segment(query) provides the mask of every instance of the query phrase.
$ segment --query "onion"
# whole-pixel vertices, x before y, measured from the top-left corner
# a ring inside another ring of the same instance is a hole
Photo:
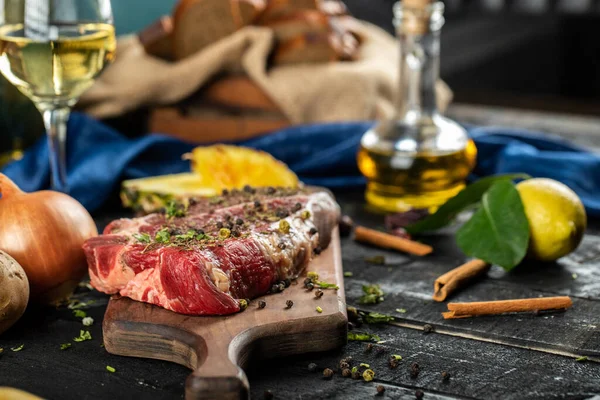
[[[82,247],[85,240],[98,234],[95,223],[85,208],[76,200],[65,194],[52,191],[41,191],[30,193],[22,192],[6,175],[0,174],[0,249],[11,255],[22,267],[26,273],[30,286],[30,301],[43,304],[55,303],[68,297],[86,273],[86,259]]]

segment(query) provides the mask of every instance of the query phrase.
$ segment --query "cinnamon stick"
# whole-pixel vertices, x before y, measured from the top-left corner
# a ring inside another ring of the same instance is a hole
[[[466,318],[481,315],[497,315],[506,313],[527,312],[567,309],[572,306],[572,302],[569,296],[563,296],[559,297],[535,298],[506,300],[482,302],[460,303],[448,303],[448,312],[441,313],[445,319]]]
[[[475,259],[464,264],[456,268],[437,278],[434,283],[434,293],[432,297],[434,301],[442,302],[443,301],[456,290],[460,289],[470,282],[484,274],[488,271],[491,265],[479,259]]]
[[[375,246],[383,248],[387,248],[404,252],[415,255],[422,256],[429,254],[433,251],[432,247],[421,243],[382,232],[360,226],[355,227],[355,239],[356,241],[368,243]]]

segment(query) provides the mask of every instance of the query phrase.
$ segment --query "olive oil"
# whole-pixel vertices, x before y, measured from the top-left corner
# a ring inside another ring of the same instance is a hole
[[[476,149],[473,141],[469,140],[465,148],[457,151],[435,152],[426,151],[407,154],[403,152],[383,151],[361,147],[358,156],[359,169],[368,180],[365,196],[368,203],[378,209],[389,212],[405,211],[414,208],[426,208],[433,211],[449,198],[454,196],[465,187],[465,181],[475,163]]]
[[[415,208],[427,208],[432,212],[465,187],[466,179],[474,167],[477,153],[474,142],[470,140],[465,129],[453,121],[441,115],[438,111],[435,86],[439,76],[440,31],[443,24],[443,3],[433,1],[409,2],[397,2],[394,8],[395,22],[400,49],[399,84],[396,101],[396,112],[393,118],[381,122],[362,136],[357,158],[358,167],[367,180],[365,199],[373,207],[384,212],[400,212]]]

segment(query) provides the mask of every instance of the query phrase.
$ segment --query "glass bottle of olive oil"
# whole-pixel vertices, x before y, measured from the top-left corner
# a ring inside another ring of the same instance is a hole
[[[474,166],[477,152],[475,145],[461,126],[440,114],[437,109],[435,86],[439,73],[440,31],[444,23],[443,13],[444,9],[443,3],[424,0],[406,0],[396,3],[394,9],[394,20],[400,45],[400,69],[396,113],[393,119],[382,122],[363,135],[357,159],[360,170],[367,179],[366,200],[371,206],[386,212],[406,211],[412,208],[427,208],[433,211],[447,200],[464,188],[466,179]]]

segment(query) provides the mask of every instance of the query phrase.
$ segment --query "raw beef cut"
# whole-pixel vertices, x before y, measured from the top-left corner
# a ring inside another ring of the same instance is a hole
[[[140,218],[115,220],[108,225],[101,236],[89,239],[83,246],[87,258],[92,287],[105,293],[126,296],[139,301],[151,303],[179,313],[194,315],[224,315],[240,311],[239,299],[251,299],[269,292],[273,285],[287,279],[295,279],[305,268],[312,257],[329,244],[331,233],[340,216],[339,207],[330,193],[321,189],[295,189],[273,188],[255,189],[247,187],[242,191],[236,191],[209,199],[191,200],[187,206],[170,204],[165,212],[152,214]]]

